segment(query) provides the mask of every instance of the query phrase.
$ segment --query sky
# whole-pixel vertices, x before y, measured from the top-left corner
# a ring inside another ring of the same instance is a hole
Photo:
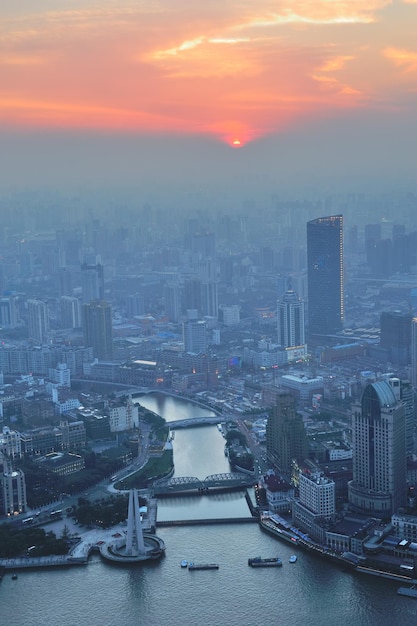
[[[362,181],[413,184],[417,151],[417,0],[208,0],[15,0],[0,8],[0,141],[0,185],[41,182],[111,181],[121,183],[137,179],[228,180],[234,185],[241,181],[308,183],[316,179],[326,186],[337,180],[347,185]]]

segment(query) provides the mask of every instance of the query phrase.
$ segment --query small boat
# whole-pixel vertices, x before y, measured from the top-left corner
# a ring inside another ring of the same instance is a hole
[[[188,561],[185,559],[183,559],[180,564],[180,565],[182,568],[186,568],[188,565]]]
[[[297,556],[295,555],[291,555],[289,559],[289,563],[295,563],[297,560]]]
[[[191,562],[188,565],[188,569],[191,570],[202,570],[219,569],[219,565],[215,563],[205,563],[199,564]]]
[[[252,567],[282,567],[282,560],[277,557],[267,558],[256,557],[248,559],[248,565]]]
[[[17,580],[18,577],[16,573],[13,573],[12,576],[12,580]]]

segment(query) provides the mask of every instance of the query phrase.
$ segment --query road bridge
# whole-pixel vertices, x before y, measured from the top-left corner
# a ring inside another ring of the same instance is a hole
[[[208,476],[203,480],[193,477],[177,477],[159,481],[152,486],[155,496],[168,495],[172,495],[183,492],[205,493],[225,489],[229,490],[246,488],[253,485],[255,481],[254,475],[236,472],[234,473],[227,473],[215,474]]]
[[[172,430],[183,428],[192,427],[210,424],[216,424],[221,422],[222,420],[220,416],[197,416],[195,417],[189,418],[182,420],[167,422],[167,426]]]

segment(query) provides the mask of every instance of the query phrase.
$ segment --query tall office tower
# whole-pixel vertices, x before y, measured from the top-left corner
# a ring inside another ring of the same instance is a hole
[[[414,394],[409,380],[403,380],[393,377],[388,379],[388,381],[395,394],[397,401],[402,401],[404,406],[405,414],[406,449],[407,456],[411,456],[414,451],[414,440],[415,418],[415,411]]]
[[[3,474],[1,478],[2,482],[3,500],[3,513],[7,516],[11,516],[25,512],[27,507],[26,490],[25,477],[23,471],[19,469],[13,470],[10,457],[4,457],[3,464],[4,462]]]
[[[165,284],[163,293],[164,293],[165,312],[166,314],[172,322],[178,322],[181,316],[181,288],[178,282],[169,282]]]
[[[0,326],[6,329],[15,327],[20,323],[19,308],[19,302],[17,296],[9,296],[11,297],[0,298]]]
[[[308,280],[308,305],[309,335],[320,334],[333,334],[343,329],[344,310],[343,239],[343,215],[336,215],[314,219],[307,223],[307,258]]]
[[[280,470],[286,474],[291,476],[293,461],[298,460],[303,460],[307,455],[307,439],[304,424],[302,418],[296,411],[295,401],[294,397],[291,393],[284,391],[279,391],[276,395],[276,404],[272,408],[268,418],[266,430],[267,452],[268,458],[278,465]]]
[[[66,267],[60,267],[58,270],[58,287],[60,296],[71,296],[73,293],[73,276],[71,271]]]
[[[380,347],[386,349],[388,360],[392,363],[398,365],[406,365],[410,363],[411,357],[410,351],[411,341],[411,325],[412,315],[409,313],[403,313],[399,311],[382,312],[380,316]]]
[[[183,303],[182,307],[183,311],[190,309],[195,309],[200,312],[202,308],[201,295],[201,283],[197,278],[192,278],[185,281],[183,291]]]
[[[82,323],[85,347],[92,347],[94,356],[100,360],[105,361],[111,361],[113,357],[112,334],[112,310],[110,305],[104,301],[94,300],[87,304],[82,304]]]
[[[218,318],[218,286],[217,282],[206,282],[201,284],[201,307],[203,315]]]
[[[77,297],[67,296],[62,296],[60,299],[61,323],[61,328],[66,329],[72,329],[81,327],[81,306],[80,302]]]
[[[31,299],[27,301],[28,313],[28,332],[29,338],[40,343],[45,342],[49,331],[49,319],[47,305],[45,302],[35,299]]]
[[[127,317],[132,318],[136,316],[141,316],[145,314],[145,306],[144,299],[143,295],[138,293],[134,293],[136,294],[131,294],[127,296],[126,301],[126,313]]]
[[[83,302],[87,303],[93,300],[104,300],[104,273],[103,266],[99,263],[92,265],[85,263],[81,267],[81,274],[82,292]]]
[[[354,509],[367,514],[389,517],[405,504],[407,499],[405,412],[403,403],[397,399],[395,390],[391,387],[388,381],[381,381],[367,385],[362,395],[361,401],[353,406],[352,421],[353,469],[353,480],[348,483],[349,501]]]
[[[292,288],[290,280],[288,283],[287,290],[277,305],[277,323],[278,343],[282,348],[305,346],[304,309],[304,302],[298,296]]]
[[[411,382],[414,392],[417,392],[417,317],[413,317],[411,324],[411,362],[412,366],[411,371]]]
[[[183,323],[183,334],[184,348],[186,352],[197,354],[205,353],[207,348],[207,335],[206,322],[201,320],[189,320]]]

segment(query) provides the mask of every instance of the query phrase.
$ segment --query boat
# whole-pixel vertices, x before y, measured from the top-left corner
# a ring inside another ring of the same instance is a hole
[[[295,555],[291,555],[289,559],[289,563],[295,563],[297,560],[297,556]]]
[[[248,561],[248,565],[252,567],[282,567],[282,560],[277,557],[267,558],[263,558],[259,557],[249,558]]]
[[[191,570],[202,570],[219,569],[219,565],[215,563],[205,563],[197,564],[199,563],[190,562],[188,565],[188,569]]]
[[[397,594],[415,598],[417,598],[417,589],[415,585],[411,586],[413,587],[401,587],[397,590]]]
[[[182,568],[186,568],[188,565],[188,561],[185,559],[183,559],[180,564],[180,565]]]
[[[18,577],[16,573],[13,573],[12,576],[12,580],[17,580]]]

